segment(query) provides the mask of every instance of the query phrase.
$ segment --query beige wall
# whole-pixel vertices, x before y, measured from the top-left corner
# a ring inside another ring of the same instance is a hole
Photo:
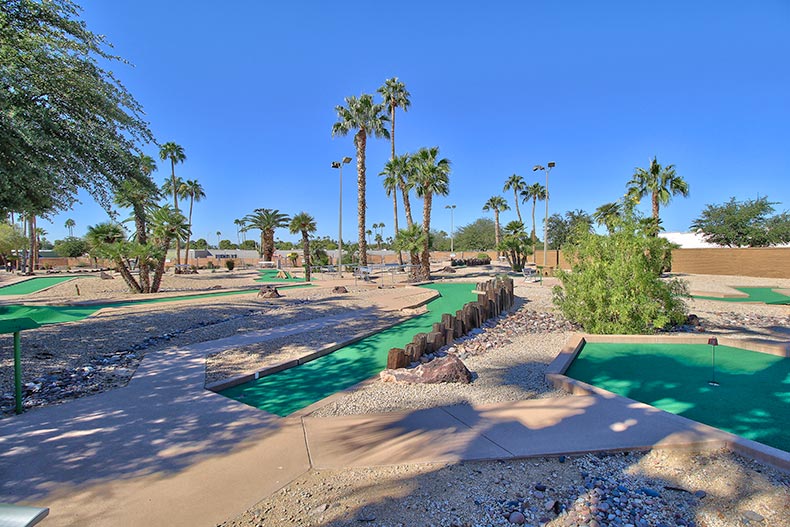
[[[728,275],[774,278],[790,278],[790,248],[770,248],[731,248],[677,249],[672,252],[672,272],[695,274]]]

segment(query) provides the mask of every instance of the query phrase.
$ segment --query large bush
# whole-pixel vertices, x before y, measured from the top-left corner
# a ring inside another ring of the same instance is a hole
[[[611,235],[584,234],[578,237],[575,243],[562,247],[572,265],[571,272],[561,270],[556,273],[563,285],[554,288],[554,301],[568,319],[579,324],[589,333],[604,334],[629,334],[648,333],[684,322],[687,309],[682,298],[688,296],[686,283],[677,279],[664,280],[660,277],[666,254],[670,247],[666,240],[648,235],[637,219],[629,217],[618,222]]]

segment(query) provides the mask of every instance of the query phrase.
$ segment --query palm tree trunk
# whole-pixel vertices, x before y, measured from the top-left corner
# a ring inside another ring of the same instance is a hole
[[[394,221],[394,230],[396,236],[399,229],[398,221],[397,198],[397,192],[396,188],[393,188],[393,199]],[[402,252],[398,249],[398,261],[399,265],[403,265],[403,259]]]
[[[178,205],[177,196],[178,192],[176,186],[176,180],[174,168],[175,162],[171,157],[171,170],[172,186],[174,206],[175,210],[178,211]],[[176,237],[176,264],[180,266],[180,239]]]
[[[159,291],[159,288],[161,284],[161,280],[165,270],[165,263],[167,250],[170,245],[171,239],[169,238],[162,241],[162,244],[161,248],[163,256],[160,259],[157,264],[151,286],[151,293],[155,293]]]
[[[311,282],[311,270],[310,251],[308,234],[306,230],[302,231],[303,254],[303,258],[305,265],[305,278],[306,282]]]
[[[261,257],[265,260],[264,256],[265,252],[265,233],[263,229],[261,229],[260,242],[260,253]]]
[[[514,185],[514,196],[515,206],[518,218],[518,221],[523,224],[523,223],[518,203],[518,195],[516,189]]]
[[[267,229],[265,233],[266,243],[266,250],[264,253],[264,261],[273,261],[273,254],[275,249],[274,246],[274,229]]]
[[[29,228],[29,234],[30,254],[28,260],[28,264],[27,269],[25,275],[33,275],[34,273],[37,252],[36,247],[35,214],[31,214],[27,217]]]
[[[135,220],[136,234],[136,242],[142,246],[147,244],[147,236],[145,218],[145,211],[143,206],[139,203],[133,203],[133,212]],[[138,262],[139,269],[140,285],[143,293],[149,293],[151,289],[149,270],[149,263],[148,258],[141,258]]]
[[[130,292],[139,294],[143,292],[142,288],[135,279],[128,268],[126,263],[122,257],[115,258],[116,268],[125,282],[129,288]]]
[[[413,220],[408,189],[406,189],[406,185],[404,180],[399,176],[401,190],[402,194],[402,198],[404,206],[404,211],[407,223],[407,227],[410,228],[413,224]]]
[[[191,194],[189,212],[189,217],[188,221],[189,225],[189,231],[187,237],[185,251],[185,265],[188,265],[189,253],[189,248],[191,239],[192,225],[192,217],[194,198],[194,194]]]
[[[499,246],[501,242],[501,236],[499,216],[499,210],[494,208],[495,218],[495,240],[497,251],[497,256],[501,256],[501,251],[499,250]]]
[[[658,192],[654,191],[651,196],[652,202],[652,217],[656,220],[660,219],[659,218],[659,199]]]
[[[533,197],[532,218],[533,226],[531,235],[533,248],[533,250],[536,244],[536,231],[535,212],[537,197]],[[544,242],[545,244],[545,239]]]
[[[358,232],[359,254],[359,264],[363,266],[368,266],[367,251],[367,242],[365,237],[366,233],[365,225],[366,219],[366,174],[365,169],[366,131],[361,128],[355,135],[355,144],[357,152],[358,188]]]
[[[429,246],[430,216],[432,204],[432,193],[427,190],[424,196],[423,217],[423,232],[424,238],[422,255],[421,260],[421,276],[423,280],[430,280],[430,257]]]

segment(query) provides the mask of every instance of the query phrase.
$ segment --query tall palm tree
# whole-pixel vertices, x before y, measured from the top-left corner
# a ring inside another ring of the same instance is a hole
[[[216,235],[218,240],[217,248],[220,249],[221,241],[221,231],[216,231]]]
[[[126,178],[115,190],[114,201],[118,206],[131,208],[135,226],[135,240],[140,247],[146,246],[148,239],[148,231],[147,220],[148,212],[154,209],[160,197],[159,189],[145,169],[141,166],[139,177],[133,178]],[[140,284],[141,292],[146,293],[151,292],[150,279],[149,275],[152,263],[147,254],[141,253],[138,258],[138,265],[140,273]]]
[[[689,194],[689,188],[688,183],[675,173],[675,165],[660,166],[655,156],[651,161],[647,170],[637,167],[631,179],[627,184],[627,196],[637,204],[645,195],[651,195],[652,211],[653,220],[659,221],[659,206],[668,204],[673,195],[681,195],[686,198]]]
[[[236,219],[235,218],[234,223],[236,225],[237,231],[237,241],[240,245],[242,244],[241,237],[241,232],[243,232],[244,231],[245,223],[242,219]]]
[[[245,229],[258,229],[261,231],[260,240],[261,257],[266,261],[271,261],[274,253],[274,234],[276,229],[286,227],[291,218],[287,215],[282,213],[276,209],[255,209],[254,213],[246,216],[244,219],[246,225]]]
[[[397,76],[386,80],[384,84],[376,91],[383,96],[384,104],[390,109],[390,131],[391,153],[390,161],[394,161],[396,157],[395,142],[395,114],[396,108],[401,108],[405,113],[411,105],[410,95],[403,82],[399,81]],[[395,213],[394,222],[394,226],[396,233],[398,229],[397,206],[397,191],[396,187],[391,187]],[[399,251],[399,263],[402,263],[402,258]]]
[[[180,186],[180,182],[176,180],[175,169],[175,164],[182,163],[186,160],[186,156],[183,147],[173,142],[167,142],[160,146],[159,156],[161,160],[170,160],[171,166],[171,178],[169,190],[173,197],[173,202],[175,211],[179,211],[178,202],[178,193]],[[180,240],[176,238],[176,263],[180,266]]]
[[[515,208],[518,217],[518,221],[523,223],[518,204],[518,194],[526,188],[526,185],[524,180],[520,175],[514,174],[508,178],[504,186],[503,191],[511,190],[512,188],[514,195]]]
[[[531,198],[532,202],[532,228],[531,237],[533,248],[536,244],[536,230],[535,213],[536,203],[538,200],[543,201],[548,198],[547,190],[544,186],[537,182],[528,186],[527,186],[520,192],[524,202]]]
[[[501,242],[500,215],[501,211],[509,210],[509,206],[504,198],[500,196],[492,196],[484,205],[482,210],[487,212],[489,211],[493,211],[495,218],[495,241],[497,248]]]
[[[423,249],[421,257],[421,278],[426,280],[430,279],[430,255],[429,250],[430,228],[430,218],[433,195],[446,196],[449,192],[450,161],[445,158],[439,159],[439,147],[421,148],[413,157],[414,161],[413,184],[418,196],[423,198]]]
[[[396,234],[398,230],[398,219],[397,196],[397,188],[401,185],[397,174],[387,171],[392,168],[392,163],[388,162],[385,166],[383,171],[379,175],[385,176],[383,182],[385,190],[387,196],[393,198],[394,226]],[[402,251],[398,250],[398,264],[403,265]]]
[[[354,141],[356,149],[358,180],[358,237],[360,265],[367,265],[367,242],[365,238],[366,224],[366,145],[368,136],[389,138],[389,133],[386,129],[385,124],[389,119],[384,113],[384,105],[374,103],[372,94],[362,94],[359,98],[352,96],[345,98],[346,106],[336,106],[338,121],[332,126],[332,136],[344,136],[355,129]]]
[[[74,220],[70,218],[69,218],[65,221],[64,226],[68,229],[69,233],[69,237],[73,237],[73,230],[76,224]]]
[[[190,239],[192,232],[192,222],[193,204],[202,200],[206,195],[203,188],[197,180],[188,180],[179,187],[179,196],[183,199],[189,198],[190,200],[188,220],[189,229],[187,233],[185,261],[185,265],[188,265]]]
[[[615,223],[622,215],[622,208],[620,202],[610,202],[602,205],[597,208],[592,215],[592,217],[598,225],[605,226],[610,234],[613,232]]]
[[[305,280],[310,283],[311,277],[310,244],[308,234],[313,233],[317,230],[315,219],[310,215],[305,212],[300,212],[291,219],[289,226],[289,231],[293,234],[301,233],[303,249],[303,259],[305,267]]]

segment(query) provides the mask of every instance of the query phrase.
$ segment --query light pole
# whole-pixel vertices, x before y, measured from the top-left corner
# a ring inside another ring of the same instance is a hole
[[[456,207],[455,203],[454,205],[446,205],[445,208],[450,210],[451,220],[451,234],[450,232],[451,238],[451,258],[454,257],[454,233],[453,216],[454,210]]]
[[[342,271],[342,165],[350,163],[352,159],[346,156],[340,161],[334,161],[331,163],[331,167],[339,170],[339,225],[338,248],[338,269],[340,278],[343,278]]]
[[[547,263],[547,229],[548,221],[549,199],[549,174],[552,168],[556,166],[556,162],[549,162],[545,168],[541,165],[536,165],[533,167],[533,171],[543,170],[546,175],[546,186],[545,215],[544,223],[543,260],[544,274]]]

